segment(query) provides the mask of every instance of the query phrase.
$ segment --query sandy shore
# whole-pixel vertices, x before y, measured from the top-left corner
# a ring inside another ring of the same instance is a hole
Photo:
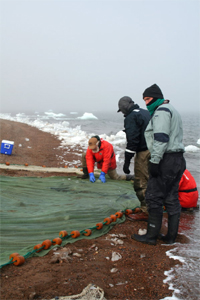
[[[14,141],[14,145],[12,155],[0,154],[0,164],[4,164],[7,162],[11,165],[21,165],[36,166],[46,168],[64,168],[68,167],[73,168],[81,167],[81,155],[83,151],[80,146],[74,149],[70,147],[64,150],[61,146],[61,142],[56,136],[49,133],[46,133],[36,128],[22,123],[5,120],[0,119],[0,126],[1,130],[0,135],[0,141],[5,140]],[[1,169],[0,171],[2,175],[17,176],[40,176],[44,177],[62,175],[61,173],[53,172],[52,173],[42,171],[42,175],[39,171],[34,171],[31,173],[27,171],[23,170],[18,171],[6,169]],[[72,175],[77,173],[72,170]],[[64,170],[64,176],[66,170]]]
[[[18,267],[11,265],[2,268],[1,277],[1,298],[5,300],[42,299],[50,299],[61,296],[74,295],[80,293],[89,283],[93,283],[103,289],[105,294],[105,298],[110,300],[115,299],[119,300],[126,299],[142,300],[149,299],[156,300],[172,295],[172,291],[168,289],[168,284],[163,282],[166,277],[163,272],[169,270],[180,261],[171,259],[166,255],[166,251],[174,247],[172,246],[163,246],[159,240],[156,246],[152,246],[139,243],[130,238],[131,234],[136,233],[139,228],[146,228],[146,221],[131,221],[127,219],[124,223],[117,225],[106,235],[93,240],[83,240],[64,246],[71,249],[72,253],[80,253],[81,256],[73,256],[68,260],[61,259],[56,262],[52,263],[53,251],[50,251],[46,256],[29,258],[22,266]],[[65,167],[62,163],[63,159],[69,163],[66,164],[75,167],[72,163],[81,157],[82,149],[78,149],[69,151],[59,148],[60,142],[55,136],[41,131],[25,124],[4,120],[0,120],[1,132],[1,140],[5,139],[10,140],[15,142],[12,156],[0,154],[0,163],[5,164],[8,160],[10,164],[24,165],[26,162],[30,165],[52,167]],[[2,169],[0,171],[2,176],[39,176],[41,177],[58,175],[53,173],[22,171]],[[124,234],[123,245],[111,245],[110,234]],[[105,258],[111,256],[112,251],[120,253],[123,259],[113,262]],[[178,235],[177,241],[181,243],[187,242],[187,239],[182,235]],[[166,217],[165,215],[161,232],[166,233]],[[63,173],[63,176],[77,176],[75,174],[70,174]],[[112,274],[111,269],[118,270]],[[62,176],[60,172],[58,176]]]

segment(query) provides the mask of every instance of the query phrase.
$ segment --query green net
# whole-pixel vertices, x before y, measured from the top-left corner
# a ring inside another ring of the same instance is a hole
[[[0,176],[1,184],[1,205],[0,209],[1,217],[1,236],[0,245],[1,249],[0,264],[8,262],[10,253],[18,252],[21,256],[32,250],[36,244],[40,244],[47,239],[51,240],[59,236],[60,230],[66,230],[69,234],[74,230],[82,230],[94,227],[99,222],[103,222],[105,218],[118,211],[129,208],[133,209],[140,205],[135,193],[131,182],[123,181],[115,181],[107,178],[107,182],[103,184],[98,180],[94,183],[89,182],[89,180],[82,180],[75,177],[50,177],[46,178],[14,177],[10,177]],[[63,241],[62,246],[67,243],[71,243],[83,238],[95,238],[106,233],[117,223],[125,221],[125,216],[110,225],[104,225],[102,230],[92,229],[92,235],[88,237],[82,235],[75,239],[71,237]],[[50,250],[45,250],[35,254],[33,255],[42,256]]]

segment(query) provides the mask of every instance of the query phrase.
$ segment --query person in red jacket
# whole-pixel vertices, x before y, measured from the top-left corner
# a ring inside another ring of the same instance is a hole
[[[82,179],[89,178],[90,182],[95,182],[96,180],[94,174],[94,167],[96,162],[98,167],[96,168],[101,169],[101,173],[99,177],[99,180],[104,183],[106,182],[105,175],[108,174],[108,175],[111,179],[120,180],[130,180],[134,179],[134,175],[119,175],[116,170],[117,167],[116,162],[116,158],[114,150],[112,144],[102,139],[97,135],[90,138],[88,144],[88,148],[86,152],[87,153],[83,153],[82,158],[83,175],[81,177]]]
[[[180,203],[182,208],[190,208],[197,207],[198,196],[198,192],[196,183],[194,178],[188,170],[186,169],[183,174],[181,179],[179,183],[179,189],[178,194]]]

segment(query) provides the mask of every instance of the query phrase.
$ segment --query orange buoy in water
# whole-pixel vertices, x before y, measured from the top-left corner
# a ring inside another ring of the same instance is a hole
[[[44,168],[47,166],[43,165],[41,166]]]
[[[110,225],[108,224],[112,223],[112,221],[113,221],[111,217],[108,217],[104,219],[104,223],[105,221],[106,225]]]
[[[23,164],[26,166],[28,166],[28,163]]]
[[[8,166],[11,164],[8,162],[4,163]]]
[[[59,235],[60,237],[64,237],[68,235],[67,231],[63,230],[64,231],[60,231]]]
[[[23,264],[25,262],[25,258],[24,257],[19,255],[20,256],[17,256],[13,257],[13,264],[18,266]]]
[[[52,244],[51,241],[47,239],[48,240],[43,241],[42,246],[44,246],[43,250],[44,249],[45,250],[49,249]]]
[[[76,238],[80,236],[80,232],[77,230],[75,230],[71,232],[72,238]]]
[[[96,225],[96,229],[100,230],[101,229],[103,228],[103,223],[97,223]]]
[[[52,240],[52,244],[55,245],[55,244],[60,245],[62,244],[62,239],[58,237],[59,238],[55,238]]]
[[[118,212],[117,212],[114,214],[118,217],[116,218],[121,218],[123,215],[124,214],[120,211]]]
[[[38,244],[34,246],[34,250],[38,249],[38,251],[35,251],[38,253],[44,249],[43,245],[42,244]],[[43,248],[42,249],[42,247],[43,247]],[[40,250],[40,248],[41,248],[41,249]]]
[[[86,236],[90,236],[92,234],[92,230],[90,229],[85,229],[85,232],[83,234]]]

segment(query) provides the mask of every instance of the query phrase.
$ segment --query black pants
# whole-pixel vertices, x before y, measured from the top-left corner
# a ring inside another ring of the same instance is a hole
[[[161,214],[163,213],[163,205],[165,206],[167,211],[169,215],[173,215],[181,212],[181,206],[179,201],[178,196],[179,183],[183,173],[186,168],[186,163],[182,152],[177,153],[168,153],[164,154],[163,158],[159,164],[159,177],[153,177],[150,175],[148,182],[145,196],[148,209],[149,212],[155,212]]]

